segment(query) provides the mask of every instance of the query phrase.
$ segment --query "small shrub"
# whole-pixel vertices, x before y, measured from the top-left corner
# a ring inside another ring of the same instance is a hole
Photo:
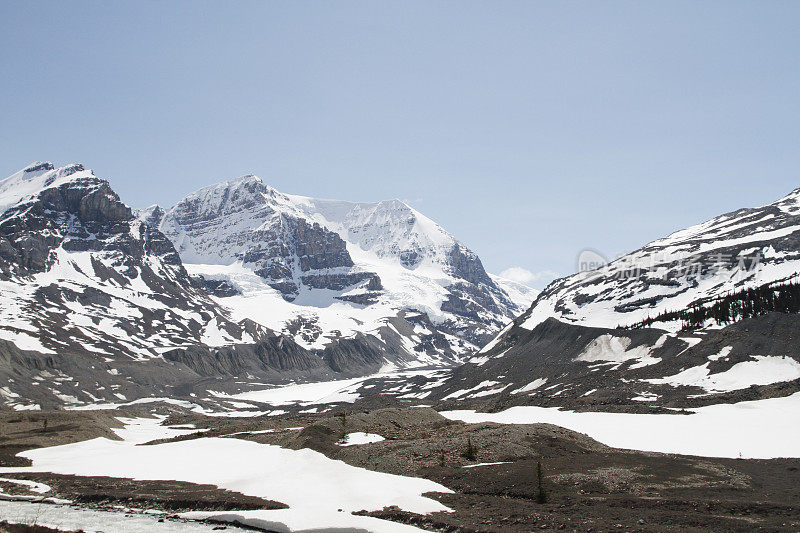
[[[467,446],[465,450],[462,454],[464,458],[470,461],[475,461],[477,458],[477,449],[471,441],[471,438],[468,438]]]

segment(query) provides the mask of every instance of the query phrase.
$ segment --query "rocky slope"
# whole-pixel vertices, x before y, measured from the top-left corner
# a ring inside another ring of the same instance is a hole
[[[139,213],[140,219],[156,226],[171,239],[188,270],[213,294],[216,301],[240,319],[248,319],[291,335],[309,349],[324,349],[340,339],[368,338],[399,364],[438,364],[454,362],[465,353],[476,349],[523,309],[518,302],[528,303],[531,289],[518,285],[508,292],[485,271],[478,256],[434,222],[399,200],[374,203],[359,203],[311,198],[280,193],[252,175],[198,190],[167,210],[154,206]]]
[[[725,296],[727,301],[746,298],[748,288],[762,287],[759,297],[796,280],[800,271],[800,189],[775,203],[758,208],[737,210],[655,241],[601,268],[554,281],[538,295],[532,306],[447,380],[427,393],[427,397],[447,400],[488,399],[504,404],[528,402],[598,408],[636,409],[657,406],[678,406],[788,394],[800,389],[800,356],[795,347],[798,315],[774,312],[754,313],[737,322],[713,319],[715,313],[702,313],[709,317],[686,332],[682,310],[714,307]],[[794,290],[784,293],[783,300],[793,298]],[[793,301],[783,307],[795,309]]]
[[[641,412],[665,407],[674,408],[694,407],[716,403],[729,403],[791,394],[800,390],[800,352],[796,345],[800,316],[774,313],[741,321],[720,329],[693,332],[673,333],[651,328],[623,329],[595,328],[565,323],[552,318],[538,324],[532,331],[516,326],[495,346],[457,369],[439,384],[429,388],[421,399],[457,402],[460,406],[471,403],[488,403],[496,408],[528,404],[598,410]]]
[[[15,306],[3,306],[0,328],[2,337],[22,347],[49,353],[73,350],[90,350],[112,357],[126,356],[141,359],[158,357],[166,350],[203,341],[208,345],[253,342],[265,333],[265,328],[231,322],[191,281],[171,243],[158,230],[140,222],[107,183],[78,164],[57,169],[47,163],[30,166],[0,183],[2,201],[11,203],[0,218],[0,265],[3,299],[14,302]],[[23,195],[11,196],[21,189],[26,191]]]

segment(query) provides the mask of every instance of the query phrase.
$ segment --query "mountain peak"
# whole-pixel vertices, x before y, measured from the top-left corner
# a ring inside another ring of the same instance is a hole
[[[8,177],[0,181],[0,213],[4,212],[13,206],[36,197],[41,191],[48,188],[60,186],[67,182],[83,178],[95,177],[91,170],[87,170],[82,164],[75,163],[56,168],[51,162],[34,162]]]
[[[792,214],[800,214],[800,188],[796,188],[784,197],[770,205],[777,207],[785,212]]]
[[[256,195],[274,197],[280,194],[277,190],[267,184],[258,176],[251,174],[241,176],[203,187],[189,194],[184,200],[191,198],[199,198],[216,199],[223,202],[240,197],[239,195]]]
[[[166,212],[159,204],[154,204],[150,206],[136,211],[136,217],[146,225],[155,228],[157,228],[165,216]]]
[[[234,186],[249,183],[255,183],[264,184],[263,180],[259,177],[253,174],[247,174],[221,183],[218,185],[225,186]]]
[[[254,187],[269,194],[273,194],[278,193],[274,188],[267,184],[258,176],[254,174],[247,174],[212,185],[200,189],[194,192],[196,194],[212,190],[225,189],[229,189],[250,188]]]
[[[407,203],[402,200],[397,198],[392,198],[394,199],[387,200],[380,202],[380,203],[399,208],[403,208],[412,209]]]

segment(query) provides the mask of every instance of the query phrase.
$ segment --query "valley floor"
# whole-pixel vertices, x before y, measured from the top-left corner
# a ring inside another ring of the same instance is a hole
[[[702,425],[714,432],[714,413],[720,425],[734,408],[753,412],[753,419],[767,422],[799,401],[797,396],[728,406],[723,409],[700,408],[696,414],[634,415],[621,427],[600,413],[533,412],[530,407],[498,413],[445,412],[387,397],[347,398],[354,403],[323,404],[324,413],[310,412],[306,404],[279,416],[217,417],[169,404],[134,405],[114,411],[6,412],[0,414],[0,520],[73,530],[194,532],[242,524],[268,531],[436,531],[493,532],[543,530],[588,531],[795,531],[800,529],[800,461],[797,449],[779,447],[775,433],[763,433],[758,425],[747,442],[735,446],[752,451],[759,441],[768,447],[752,456],[791,455],[782,459],[738,459],[735,452],[706,448],[706,455],[730,455],[720,458],[626,450],[606,445],[616,429],[634,447],[664,441],[666,434],[653,432],[645,417],[662,416],[675,421],[672,440],[704,442]],[[339,393],[342,387],[320,385],[275,391],[273,401],[311,401]],[[538,502],[537,464],[541,464],[546,502]],[[729,435],[721,434],[718,443],[733,450]],[[748,418],[741,419],[737,431],[748,431]],[[681,426],[683,420],[697,420],[697,427]]]

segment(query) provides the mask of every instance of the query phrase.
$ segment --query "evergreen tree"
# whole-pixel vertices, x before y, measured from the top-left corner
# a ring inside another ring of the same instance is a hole
[[[641,322],[631,326],[632,329],[649,326],[656,322],[682,321],[682,330],[690,330],[702,327],[706,322],[711,321],[717,325],[727,325],[745,319],[764,315],[773,312],[792,314],[800,313],[800,283],[793,282],[784,285],[768,284],[755,288],[744,289],[719,298],[703,300],[694,303],[688,308],[684,310],[663,312],[655,317],[649,317]]]

